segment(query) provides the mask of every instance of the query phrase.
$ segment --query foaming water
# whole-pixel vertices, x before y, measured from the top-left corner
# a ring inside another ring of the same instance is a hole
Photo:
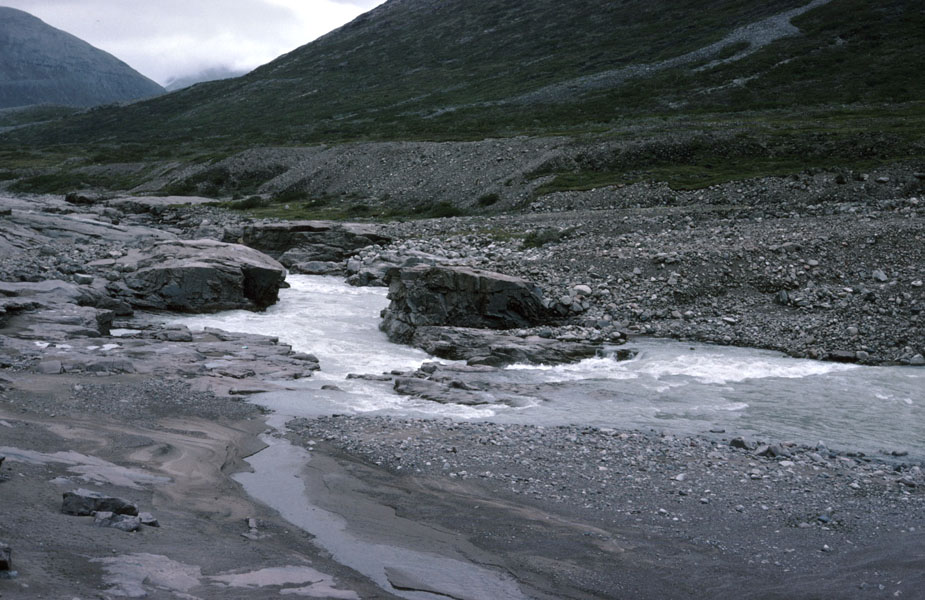
[[[906,450],[918,458],[925,458],[925,369],[859,366],[794,359],[775,352],[658,340],[637,340],[629,345],[640,352],[634,360],[620,362],[602,356],[575,364],[546,367],[520,365],[475,377],[490,391],[506,398],[509,403],[472,407],[442,404],[396,395],[388,383],[345,379],[348,372],[373,374],[415,368],[429,358],[424,352],[390,343],[378,329],[379,313],[388,303],[383,288],[355,288],[334,277],[289,276],[291,288],[281,291],[280,302],[263,313],[239,311],[171,319],[194,328],[211,327],[278,336],[297,350],[317,354],[323,370],[312,379],[286,383],[298,390],[263,394],[254,400],[285,416],[311,416],[335,413],[361,413],[419,417],[442,417],[550,425],[574,424],[626,428],[652,428],[679,433],[699,433],[723,429],[730,435],[749,434],[767,439],[806,442],[824,441],[830,446],[873,453],[883,450]],[[335,384],[340,390],[321,390],[324,384]]]

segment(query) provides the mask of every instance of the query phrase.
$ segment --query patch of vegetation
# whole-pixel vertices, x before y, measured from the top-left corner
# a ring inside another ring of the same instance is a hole
[[[26,177],[15,182],[10,187],[11,191],[21,193],[65,193],[75,190],[99,189],[112,190],[126,190],[135,187],[140,181],[138,174],[120,175],[106,174],[84,173],[73,171],[61,171]]]
[[[196,195],[215,198],[223,196],[242,196],[254,194],[262,184],[284,172],[285,168],[280,166],[246,169],[234,171],[224,166],[215,166],[203,169],[199,172],[184,179],[173,183],[165,188],[165,192],[169,195]]]
[[[467,213],[462,209],[446,201],[419,205],[408,212],[396,211],[392,213],[395,216],[403,216],[415,218],[445,218],[465,216]]]
[[[20,108],[8,109],[0,110],[0,127],[14,127],[44,122],[65,117],[77,113],[80,109],[68,107],[48,105],[39,105]]]
[[[270,205],[270,201],[260,196],[255,195],[245,199],[228,203],[226,207],[236,210],[251,210],[260,208],[264,208]]]
[[[486,208],[494,205],[502,199],[498,193],[487,193],[478,198],[477,203],[478,207]]]
[[[551,243],[558,243],[572,233],[574,229],[559,229],[547,228],[539,230],[533,231],[526,234],[522,243],[522,247],[526,249],[533,248],[538,248]]]
[[[391,206],[386,203],[375,205],[357,201],[348,197],[333,197],[329,196],[307,199],[306,192],[289,190],[268,198],[256,196],[244,200],[218,203],[217,205],[228,209],[244,211],[255,218],[269,218],[293,220],[365,220],[426,219],[465,216],[467,212],[445,201],[419,204],[412,206]]]
[[[555,176],[534,191],[535,196],[564,191],[583,191],[601,187],[650,180],[667,182],[674,190],[695,189],[747,178],[792,175],[814,168],[870,169],[879,165],[921,157],[925,141],[925,103],[913,103],[885,110],[872,107],[852,107],[839,110],[808,111],[803,114],[781,111],[740,115],[737,120],[719,114],[685,121],[690,134],[679,128],[670,136],[661,135],[656,127],[635,130],[639,140],[611,145],[609,150],[593,151],[576,159],[577,165],[548,164],[531,173],[530,177]]]

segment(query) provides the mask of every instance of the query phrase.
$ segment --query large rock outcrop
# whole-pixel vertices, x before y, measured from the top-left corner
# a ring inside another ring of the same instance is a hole
[[[197,313],[234,309],[262,310],[278,300],[278,291],[285,279],[285,269],[280,263],[256,250],[240,245],[209,240],[161,241],[148,250],[134,250],[115,261],[113,267],[124,274],[123,281],[111,287],[135,308]]]
[[[384,244],[389,242],[390,238],[380,232],[378,227],[373,225],[319,221],[295,221],[278,223],[262,223],[246,226],[243,230],[240,242],[248,246],[269,254],[291,269],[302,263],[319,262],[335,262],[344,261],[354,255],[359,249],[375,244]]]
[[[393,342],[410,343],[416,328],[426,326],[448,326],[491,329],[507,329],[539,325],[550,317],[539,288],[525,280],[500,274],[463,267],[425,266],[392,271],[389,275],[389,306],[384,312],[380,327]]]

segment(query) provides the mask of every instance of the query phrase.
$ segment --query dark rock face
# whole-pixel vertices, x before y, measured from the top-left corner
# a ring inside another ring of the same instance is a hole
[[[295,221],[284,223],[267,223],[250,225],[243,228],[241,243],[266,253],[278,259],[287,267],[301,263],[320,261],[325,262],[343,261],[352,256],[361,248],[375,244],[389,243],[390,238],[382,234],[377,227],[363,224],[316,221]]]
[[[278,262],[259,252],[244,246],[208,240],[158,242],[150,251],[133,251],[117,261],[125,275],[122,291],[129,303],[140,308],[189,312],[209,312],[240,308],[259,311],[276,302],[279,289],[285,278],[285,269]]]
[[[471,365],[481,365],[499,367],[520,363],[539,364],[558,364],[575,362],[595,356],[599,350],[596,345],[546,339],[535,336],[523,337],[502,334],[492,330],[466,328],[425,326],[415,329],[410,344],[422,349],[432,355],[449,360],[465,360]]]
[[[96,48],[69,34],[54,28],[25,12],[0,6],[0,108],[18,107],[39,104],[52,104],[83,107],[142,99],[162,94],[165,90],[110,54]]]
[[[63,493],[62,513],[80,516],[88,516],[98,512],[106,512],[123,515],[137,516],[138,512],[137,506],[133,503],[120,498],[105,496],[99,493],[83,489]]]
[[[526,327],[542,323],[549,315],[539,289],[525,280],[496,273],[460,267],[419,266],[392,272],[389,277],[391,305],[384,312],[380,327],[394,342],[409,343],[412,339],[415,328],[425,326],[448,326],[495,329]]]

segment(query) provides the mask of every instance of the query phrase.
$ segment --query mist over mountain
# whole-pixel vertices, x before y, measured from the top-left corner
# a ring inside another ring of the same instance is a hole
[[[6,7],[0,7],[0,108],[20,107],[41,104],[86,107],[143,99],[165,93],[163,88],[113,56],[65,32],[52,27],[26,12]]]
[[[233,69],[229,67],[220,66],[205,69],[196,73],[179,77],[172,78],[166,82],[165,89],[169,92],[176,91],[200,83],[234,78],[242,76],[250,71],[242,69]]]

